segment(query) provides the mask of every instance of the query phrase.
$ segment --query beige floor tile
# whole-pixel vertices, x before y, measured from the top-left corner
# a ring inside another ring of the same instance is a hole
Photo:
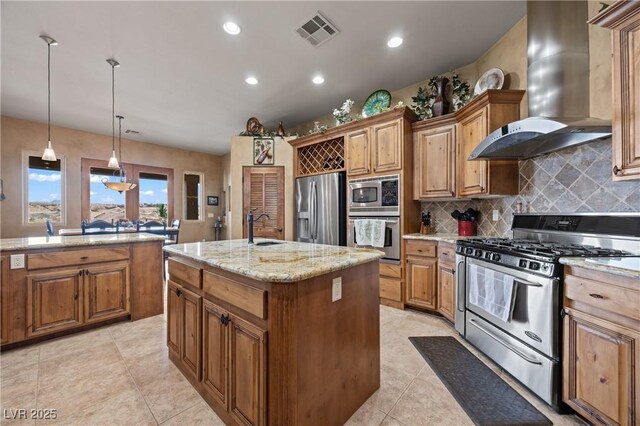
[[[2,377],[0,381],[0,409],[1,413],[0,420],[0,424],[28,424],[33,423],[31,416],[30,410],[36,409],[36,398],[38,378],[38,369],[37,368],[26,368],[23,374],[16,375],[12,375],[6,378]],[[22,412],[19,410],[24,410],[25,419],[20,419]]]
[[[157,315],[152,317],[147,318],[136,321],[131,321],[115,324],[109,327],[108,331],[116,341],[129,339],[135,336],[136,337],[143,336],[145,332],[158,330],[159,329],[166,329],[166,323],[163,318],[163,315]]]
[[[388,415],[387,415],[383,421],[380,425],[381,426],[405,426],[405,425],[396,419]]]
[[[376,408],[386,413],[390,411],[411,382],[415,376],[400,369],[394,366],[386,364],[381,364],[381,381],[380,388],[369,398],[368,402]]]
[[[69,375],[61,374],[49,376],[46,381],[42,381],[42,374],[40,380],[40,386],[38,390],[38,408],[55,408],[59,410],[59,417],[63,418],[72,415],[73,412],[87,408],[99,402],[105,401],[124,392],[135,390],[135,385],[123,361],[86,370],[78,370],[75,374]]]
[[[37,370],[37,365],[39,361],[40,349],[38,346],[30,346],[21,348],[0,352],[0,374],[3,379],[12,375],[24,374],[25,370],[33,368]]]
[[[351,417],[345,424],[345,426],[376,426],[380,425],[386,416],[383,412],[377,409],[369,404],[363,404]]]
[[[83,409],[71,411],[66,410],[60,413],[55,420],[42,421],[38,421],[37,424],[54,424],[86,426],[101,426],[105,425],[114,426],[125,426],[130,425],[143,426],[147,425],[154,426],[157,424],[144,399],[137,389],[129,389],[110,399],[95,404]]]
[[[473,424],[453,397],[439,381],[432,381],[428,382],[420,379],[415,379],[398,401],[389,414],[389,415],[407,425],[456,425],[460,426]]]
[[[44,342],[40,344],[40,362],[63,357],[74,357],[79,354],[83,353],[100,345],[113,342],[111,336],[107,330],[101,328],[85,332],[71,335]]]
[[[405,372],[415,377],[426,364],[425,360],[413,346],[407,337],[397,337],[389,341],[383,343],[380,350],[381,354],[381,364],[392,366]]]
[[[64,355],[47,359],[40,362],[40,377],[41,385],[53,377],[68,375],[75,375],[98,368],[101,368],[121,361],[122,358],[113,340],[108,342],[99,344],[92,347],[88,347],[84,350],[80,352],[74,352],[73,355]]]
[[[123,358],[128,361],[136,359],[136,358],[163,351],[166,346],[166,329],[157,326],[156,328],[147,330],[143,333],[138,334],[137,332],[130,336],[123,335],[123,337],[115,338],[115,342],[118,349]]]
[[[224,423],[207,404],[204,400],[191,408],[171,418],[162,424],[162,426],[182,426],[186,425],[193,426],[224,426]]]

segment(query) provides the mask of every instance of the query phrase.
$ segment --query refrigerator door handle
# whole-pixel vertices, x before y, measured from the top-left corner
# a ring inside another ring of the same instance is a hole
[[[317,185],[315,181],[313,181],[312,192],[313,214],[313,239],[316,240],[318,236],[317,234],[318,232],[318,227],[317,212],[318,208],[317,191]]]

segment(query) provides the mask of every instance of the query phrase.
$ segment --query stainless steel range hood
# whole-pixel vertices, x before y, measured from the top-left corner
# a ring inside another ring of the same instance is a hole
[[[587,1],[533,1],[527,3],[528,61],[528,102],[530,118],[513,122],[496,130],[483,140],[471,154],[468,160],[481,159],[525,159],[545,154],[572,146],[610,137],[611,133],[611,122],[589,116],[589,45],[587,21]]]

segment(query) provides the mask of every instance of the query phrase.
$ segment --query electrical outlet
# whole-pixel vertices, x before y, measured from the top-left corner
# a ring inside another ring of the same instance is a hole
[[[332,302],[336,302],[342,298],[342,281],[341,277],[337,277],[332,280]]]
[[[18,254],[16,255],[11,255],[11,269],[21,269],[25,268],[25,255],[23,254]]]
[[[494,209],[492,212],[492,220],[493,222],[497,222],[499,219],[500,215],[500,211],[498,209]]]

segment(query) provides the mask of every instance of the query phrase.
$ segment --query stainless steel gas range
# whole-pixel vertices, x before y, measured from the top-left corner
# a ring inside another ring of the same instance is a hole
[[[558,410],[561,383],[562,293],[563,268],[559,261],[560,257],[609,257],[638,255],[640,250],[640,214],[516,214],[512,224],[513,238],[474,238],[458,241],[456,251],[457,274],[455,324],[459,333],[547,403]]]

